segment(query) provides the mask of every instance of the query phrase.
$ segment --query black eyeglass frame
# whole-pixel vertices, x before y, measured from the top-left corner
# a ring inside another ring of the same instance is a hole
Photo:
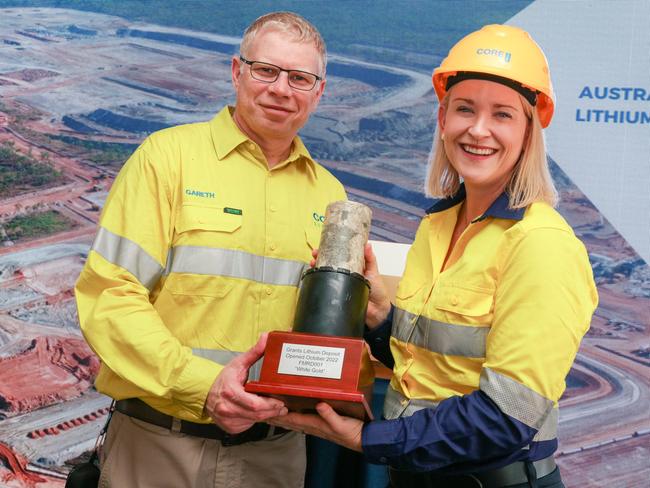
[[[315,80],[312,86],[309,89],[297,87],[291,84],[291,78],[288,79],[289,86],[295,89],[303,91],[309,91],[313,90],[317,83],[323,80],[323,77],[307,71],[292,69],[285,69],[271,63],[264,62],[260,61],[253,61],[246,59],[240,55],[239,59],[250,67],[251,76],[256,80],[265,83],[274,83],[278,78],[281,72],[285,72],[289,74],[293,72],[296,73],[300,73],[308,75],[315,77]],[[256,63],[273,67],[279,70],[277,75],[274,80],[265,80],[257,78],[253,75],[252,65]]]

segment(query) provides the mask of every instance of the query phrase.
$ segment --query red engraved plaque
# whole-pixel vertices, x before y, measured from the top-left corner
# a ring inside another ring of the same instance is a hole
[[[249,381],[245,386],[246,391],[253,393],[275,397],[283,400],[290,410],[301,412],[313,411],[316,404],[321,401],[328,402],[339,414],[366,420],[372,420],[370,401],[374,378],[373,370],[364,339],[292,332],[276,332],[269,334],[259,381]]]

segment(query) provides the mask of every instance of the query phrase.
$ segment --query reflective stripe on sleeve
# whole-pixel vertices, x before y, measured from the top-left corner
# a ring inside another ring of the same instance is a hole
[[[479,388],[491,398],[505,414],[537,430],[541,429],[553,409],[553,402],[522,384],[506,376],[500,374],[488,368],[484,368],[481,373]]]
[[[431,408],[435,409],[439,403],[421,399],[409,399],[395,390],[389,385],[386,391],[383,413],[384,418],[389,420],[401,417],[405,417],[413,415],[416,411],[427,408]]]
[[[242,353],[226,350],[225,350],[194,348],[192,350],[194,355],[199,356],[203,358],[208,359],[221,365],[225,365]],[[253,364],[250,368],[248,378],[250,380],[257,380],[260,376],[263,357]]]
[[[168,255],[167,264],[164,268],[150,255],[136,243],[127,238],[118,235],[100,226],[91,249],[113,264],[121,267],[133,274],[141,284],[151,292],[162,274],[177,273],[187,273],[238,278],[271,285],[298,286],[306,263],[297,261],[265,257],[237,250],[188,246],[181,246],[171,249]]]
[[[389,385],[387,389],[385,399],[383,411],[383,417],[388,420],[403,417],[407,417],[422,409],[429,408],[436,409],[440,403],[431,401],[419,399],[409,399],[398,392]],[[557,438],[557,430],[559,414],[559,410],[556,406],[549,413],[543,421],[543,423],[531,442],[537,442],[553,440]]]
[[[239,355],[241,353],[226,350],[206,349],[196,348],[192,349],[193,354],[212,361],[222,365],[226,364]]]
[[[188,273],[232,277],[273,285],[298,286],[304,268],[306,264],[302,262],[260,256],[238,250],[189,246],[180,246],[172,249],[171,256],[171,265],[167,268],[166,273]]]
[[[484,358],[486,351],[486,340],[490,327],[481,327],[449,324],[416,315],[396,307],[392,332],[392,336],[400,341],[420,347],[439,354],[460,356],[471,358]]]
[[[162,266],[149,254],[136,243],[126,238],[113,233],[105,228],[99,226],[99,228],[91,249],[99,254],[105,259],[111,263],[123,268],[128,271],[146,288],[151,291],[162,274],[163,270]]]
[[[537,433],[533,438],[533,442],[539,442],[544,441],[553,440],[557,438],[557,434],[559,414],[559,409],[555,406],[548,415]]]

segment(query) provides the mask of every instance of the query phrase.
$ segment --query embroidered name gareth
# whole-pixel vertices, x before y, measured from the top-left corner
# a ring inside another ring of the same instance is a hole
[[[185,192],[186,195],[199,197],[204,198],[214,198],[216,197],[214,192],[207,192],[190,189],[186,189]]]

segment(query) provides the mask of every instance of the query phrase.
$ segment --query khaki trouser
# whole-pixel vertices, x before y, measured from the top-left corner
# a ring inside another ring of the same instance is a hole
[[[101,474],[99,488],[291,488],[303,488],[306,460],[304,435],[294,432],[236,446],[223,447],[219,441],[190,436],[178,433],[114,412],[101,454]]]

